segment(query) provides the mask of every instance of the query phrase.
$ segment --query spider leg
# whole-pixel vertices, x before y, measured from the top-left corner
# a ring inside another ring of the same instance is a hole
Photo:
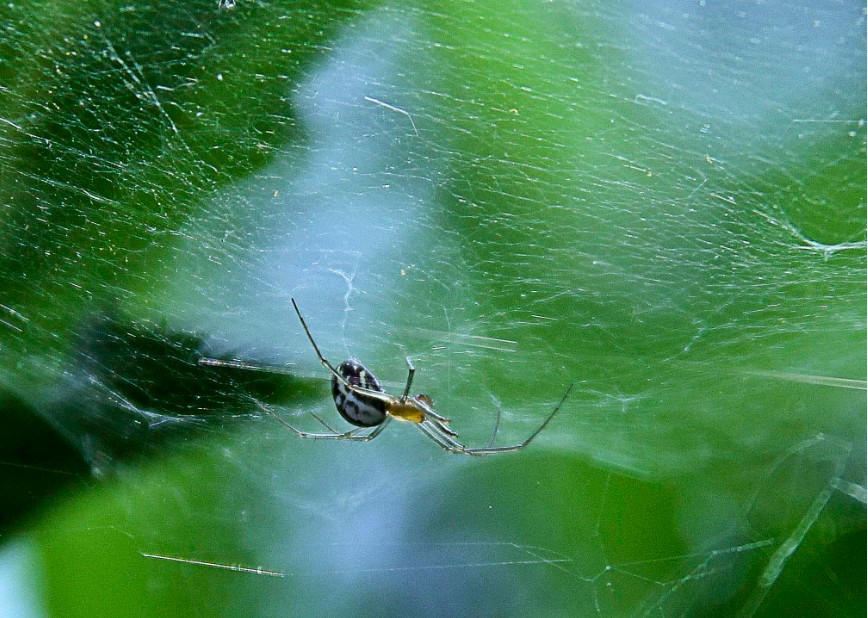
[[[390,419],[387,417],[384,422],[377,426],[370,433],[362,434],[363,431],[370,428],[362,427],[358,427],[346,432],[338,432],[334,430],[320,418],[316,415],[311,415],[331,432],[327,433],[317,432],[307,432],[298,429],[286,421],[272,410],[268,406],[257,401],[256,404],[260,409],[301,438],[346,440],[353,441],[370,441],[379,435],[387,425]]]
[[[443,416],[433,411],[430,406],[425,406],[425,412],[427,416],[430,416],[437,420],[440,424],[444,425],[448,425],[452,420],[447,417]],[[447,428],[443,428],[445,432],[451,435],[457,435],[451,430]]]
[[[421,423],[417,425],[430,439],[447,451],[452,453],[476,456],[518,451],[529,445],[533,440],[548,424],[560,409],[572,390],[573,386],[571,383],[554,409],[543,422],[524,442],[515,445],[498,447],[490,446],[479,448],[469,448],[461,444],[453,437],[442,431],[443,426],[427,419]]]
[[[315,419],[322,425],[327,428],[330,432],[335,433],[340,433],[342,432],[338,432],[334,429],[319,416],[318,415],[311,412],[310,415]]]
[[[458,442],[451,436],[441,431],[441,427],[428,420],[416,425],[426,436],[448,452],[460,454],[477,454],[468,449],[463,445]],[[477,453],[481,455],[485,453]]]
[[[322,365],[328,369],[331,373],[341,381],[347,384],[345,380],[331,363],[324,358],[315,342],[294,298],[291,299],[292,304],[302,325],[304,330]]]
[[[502,447],[469,448],[463,445],[453,438],[440,432],[434,425],[424,422],[417,425],[428,437],[446,451],[451,453],[475,456],[484,456],[490,454],[510,452],[518,451],[528,444],[527,442],[517,445]]]
[[[426,401],[422,400],[422,396],[418,396],[414,398],[416,405],[422,408],[426,416],[437,420],[439,425],[444,426],[450,424],[451,420],[447,417],[441,415],[434,411],[432,405],[429,405]],[[453,436],[457,436],[457,434],[447,427],[441,427],[444,432]],[[430,402],[430,397],[426,400]]]
[[[457,438],[458,434],[450,428],[436,416],[431,419],[426,419],[437,431],[453,438]],[[445,419],[447,423],[449,419]]]
[[[372,440],[378,436],[386,427],[390,419],[387,417],[382,423],[374,428],[374,430],[366,434],[362,434],[361,432],[368,428],[356,428],[333,438],[334,439],[365,442]]]
[[[501,408],[499,400],[496,399],[496,397],[492,397],[495,401],[497,413],[496,417],[495,424],[491,437],[487,445],[487,449],[493,447],[499,428],[501,417]]]
[[[402,403],[406,401],[407,397],[408,397],[411,386],[415,372],[415,368],[410,358],[405,356],[408,366],[408,376],[405,388],[403,394],[400,399]]]
[[[310,413],[316,420],[334,434],[335,439],[339,439],[355,441],[368,441],[376,437],[385,427],[386,421],[390,420],[388,417],[372,431],[368,434],[360,434],[371,427],[358,427],[346,432],[339,432],[334,429],[319,416],[313,413]],[[319,438],[327,438],[329,434],[315,434]]]
[[[522,448],[528,445],[535,437],[541,433],[558,412],[572,391],[574,384],[570,384],[562,397],[554,409],[538,428],[523,442],[516,447],[518,448]],[[505,447],[509,449],[514,447]]]

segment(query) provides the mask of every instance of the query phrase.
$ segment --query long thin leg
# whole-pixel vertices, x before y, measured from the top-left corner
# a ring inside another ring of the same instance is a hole
[[[529,444],[535,437],[541,433],[558,412],[568,397],[572,390],[574,385],[570,384],[559,402],[552,412],[544,421],[524,442],[517,446],[519,448],[523,448]],[[509,449],[513,447],[505,447]]]
[[[385,396],[383,393],[350,384],[336,369],[329,361],[324,358],[315,342],[294,298],[290,299],[304,330],[322,365],[328,369],[333,375],[338,380],[348,389],[364,396],[381,398]],[[409,384],[412,380],[412,371],[409,380],[407,390],[409,390]],[[411,364],[411,371],[415,370]]]
[[[425,420],[435,427],[437,431],[438,431],[453,438],[457,438],[458,434],[450,428],[447,424],[449,419],[446,419],[446,423],[440,420],[440,418],[432,417]]]
[[[306,322],[303,317],[295,300],[291,298],[292,304],[307,336],[320,361],[346,388],[363,396],[370,397],[374,397],[382,400],[389,397],[383,393],[350,384],[336,369],[329,361],[324,358],[313,338]],[[415,372],[415,368],[412,363],[409,357],[406,357],[409,368],[408,379],[401,400],[402,403],[406,401],[410,390]],[[449,423],[449,419],[433,412],[429,412],[436,418],[443,423]],[[448,429],[446,433],[452,433]]]
[[[278,415],[267,406],[257,401],[256,403],[259,408],[267,414],[272,417],[285,427],[289,429],[299,437],[313,439],[327,439],[357,441],[369,441],[377,437],[385,428],[390,421],[390,417],[386,417],[384,421],[368,434],[363,434],[359,433],[369,428],[360,427],[342,433],[338,432],[323,433],[309,432],[301,431],[290,424]],[[313,415],[317,420],[327,428],[332,429],[325,422],[315,415]]]
[[[495,405],[497,411],[495,423],[493,431],[490,439],[486,447],[489,448],[493,447],[494,443],[496,439],[499,428],[501,417],[501,403],[496,397],[492,395],[492,398]]]
[[[357,441],[370,441],[381,433],[391,418],[387,416],[384,421],[368,434],[359,433],[368,429],[363,427],[355,428],[346,432],[337,432],[321,418],[317,414],[310,413],[314,418],[330,432],[328,433],[305,432],[296,428],[282,418],[260,401],[253,399],[256,406],[302,438],[321,439],[333,439]],[[257,364],[234,360],[226,360],[203,357],[199,357],[198,364],[204,366],[221,367],[288,375],[295,375],[294,372],[284,367]],[[323,365],[329,369],[339,380],[351,390],[364,394],[368,394],[369,390],[356,387],[348,383],[321,354],[312,337],[294,299],[290,299],[307,335],[316,353]],[[369,391],[375,395],[380,394],[375,391]],[[407,389],[412,378],[412,371]]]
[[[294,308],[306,334],[320,361],[326,368],[344,384],[348,384],[346,381],[330,363],[324,358],[315,342],[294,298],[290,298]]]
[[[408,376],[406,384],[401,400],[402,403],[406,401],[408,396],[414,376],[415,372],[415,368],[410,358],[405,356],[408,366]]]
[[[436,424],[428,420],[417,425],[426,435],[445,450],[452,453],[477,456],[518,451],[529,445],[537,435],[539,435],[558,412],[569,395],[573,387],[571,383],[555,408],[537,429],[522,443],[515,445],[499,447],[490,446],[481,448],[467,448],[449,435],[442,432]]]
[[[339,432],[334,429],[319,416],[318,415],[311,412],[310,415],[322,425],[327,428],[330,432],[335,433],[342,433],[340,432]]]
[[[298,374],[287,368],[270,365],[263,365],[233,360],[225,360],[206,357],[200,357],[198,361],[199,365],[215,367],[221,367],[293,376]],[[367,428],[359,428],[345,432],[339,432],[334,429],[320,417],[314,413],[310,413],[318,422],[336,436],[348,436]],[[370,392],[377,393],[348,384],[343,378],[339,379],[351,390],[370,396]],[[299,434],[304,432],[300,432],[277,416],[281,423],[288,426]],[[328,434],[315,434],[319,437],[326,437]],[[270,414],[276,416],[272,411],[264,410]],[[255,402],[262,409],[261,403]],[[351,439],[346,437],[344,439]]]
[[[428,420],[416,425],[426,436],[437,444],[442,448],[447,451],[455,453],[464,452],[463,447],[453,439],[438,431]]]
[[[202,357],[198,360],[198,364],[205,366],[224,367],[269,373],[288,375],[297,375],[293,371],[288,368],[270,365],[265,365],[234,360],[225,360]],[[294,298],[290,299],[304,330],[318,357],[322,365],[328,369],[333,375],[350,388],[354,388],[346,382],[345,378],[324,358],[315,342]]]
[[[418,407],[421,407],[426,417],[439,427],[441,431],[454,437],[458,437],[456,433],[448,427],[451,421],[450,419],[439,414],[433,410],[433,403],[429,397],[420,395],[413,399]]]
[[[260,404],[259,409],[275,419],[279,423],[291,431],[300,438],[309,438],[313,440],[349,440],[355,442],[367,442],[377,437],[386,427],[389,423],[390,418],[387,416],[385,420],[376,427],[372,432],[365,434],[359,433],[369,428],[367,427],[358,427],[342,433],[337,432],[325,433],[318,433],[297,429],[288,423],[266,406]],[[327,428],[332,429],[327,425],[318,417],[314,415],[314,417]]]

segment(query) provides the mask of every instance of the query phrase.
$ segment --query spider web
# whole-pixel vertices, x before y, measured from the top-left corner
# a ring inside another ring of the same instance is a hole
[[[515,615],[775,615],[797,608],[842,615],[865,606],[865,6],[659,4],[649,7],[548,3],[333,6],[213,2],[159,10],[141,4],[72,6],[5,6],[3,102],[2,336],[4,389],[56,429],[104,482],[56,503],[2,552],[0,589],[31,589],[6,610],[116,615],[133,600],[145,613]],[[326,379],[290,306],[297,301],[327,359],[359,358],[393,394],[401,392],[409,356],[417,367],[415,390],[428,393],[468,446],[520,443],[574,383],[573,395],[537,442],[519,454],[477,460],[447,455],[408,424],[397,423],[366,444],[300,440],[260,411],[264,405],[303,430],[321,431],[311,412],[334,424]],[[195,364],[199,355],[279,365],[289,377],[206,370]]]

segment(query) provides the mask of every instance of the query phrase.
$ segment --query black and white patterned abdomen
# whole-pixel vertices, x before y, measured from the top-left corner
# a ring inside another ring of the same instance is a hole
[[[336,377],[332,375],[332,391],[335,404],[339,413],[347,422],[360,427],[373,427],[381,424],[386,419],[385,402],[350,389]],[[384,392],[382,387],[374,375],[356,360],[351,359],[342,362],[337,368],[338,373],[352,386],[378,392]]]

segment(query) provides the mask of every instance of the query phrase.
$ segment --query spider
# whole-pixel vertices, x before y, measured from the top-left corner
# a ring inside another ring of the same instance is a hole
[[[265,406],[259,405],[262,409],[301,438],[370,441],[377,437],[393,419],[413,423],[430,439],[446,451],[452,453],[477,456],[518,451],[529,445],[543,430],[558,412],[573,388],[571,384],[553,410],[533,433],[521,443],[508,446],[492,446],[499,422],[499,415],[491,441],[487,447],[468,448],[457,440],[458,434],[449,427],[450,419],[434,412],[432,399],[424,394],[409,396],[416,368],[407,356],[408,376],[402,395],[398,397],[386,393],[377,378],[361,363],[354,359],[345,360],[335,368],[321,353],[294,298],[292,304],[306,334],[321,364],[332,373],[331,390],[337,411],[354,429],[344,432],[337,432],[316,414],[311,415],[327,429],[328,433],[305,432],[297,429]],[[268,371],[264,367],[202,358],[200,364],[229,366]]]

